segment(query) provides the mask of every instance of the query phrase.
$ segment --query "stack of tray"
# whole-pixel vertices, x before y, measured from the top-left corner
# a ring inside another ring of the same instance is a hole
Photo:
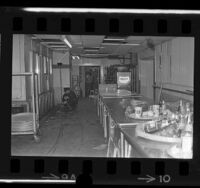
[[[12,115],[12,132],[22,132],[33,131],[33,113],[20,113]]]

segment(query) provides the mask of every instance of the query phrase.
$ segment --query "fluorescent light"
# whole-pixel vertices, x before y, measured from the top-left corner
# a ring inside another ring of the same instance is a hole
[[[99,51],[99,49],[86,49],[83,51]]]
[[[131,46],[137,46],[141,44],[136,43],[124,43],[126,44],[120,43],[102,43],[102,45],[116,45],[120,46],[118,45]]]
[[[45,41],[39,43],[44,44],[63,44],[63,41],[58,42],[48,41],[43,42]]]
[[[124,41],[126,39],[120,38],[105,38],[102,40],[109,41]]]
[[[32,12],[42,12],[61,13],[117,13],[139,14],[200,14],[200,10],[171,10],[153,9],[118,9],[100,8],[53,8],[45,7],[47,8],[36,7],[38,8],[32,7],[25,7],[27,8],[22,8],[23,11]]]
[[[104,56],[107,56],[109,54],[94,54],[86,53],[88,54],[83,54],[81,55],[85,55],[98,56],[102,56],[100,55]]]
[[[69,41],[68,41],[65,37],[63,41],[68,45],[68,47],[72,48],[72,46]]]
[[[53,47],[57,47],[60,48],[58,47],[62,48],[66,48],[66,46],[64,45],[47,45],[50,47],[55,48]]]
[[[77,56],[76,55],[77,59],[81,59],[79,58],[81,57]]]

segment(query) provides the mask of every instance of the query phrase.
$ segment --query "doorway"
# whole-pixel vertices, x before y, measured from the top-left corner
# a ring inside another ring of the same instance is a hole
[[[94,90],[98,91],[99,84],[100,78],[100,66],[86,66],[85,69],[85,96],[87,97],[89,96],[91,91],[96,91]]]
[[[100,66],[80,66],[79,72],[80,80],[80,85],[82,92],[82,96],[84,97],[88,97],[90,93],[91,90],[95,91],[96,89],[98,92],[98,89],[100,81]]]

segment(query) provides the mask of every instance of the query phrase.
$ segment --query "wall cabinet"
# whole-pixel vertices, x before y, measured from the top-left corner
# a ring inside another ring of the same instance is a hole
[[[192,38],[184,38],[184,40],[180,40],[180,57],[179,61],[180,63],[179,68],[181,80],[180,79],[180,84],[189,86],[193,86],[193,82],[194,68],[194,39]]]
[[[156,73],[156,81],[158,85],[162,79],[162,82],[168,84],[172,84],[189,87],[193,87],[193,80],[194,58],[194,39],[190,37],[178,37],[171,40],[172,41],[167,41],[162,44],[157,45],[155,48]]]

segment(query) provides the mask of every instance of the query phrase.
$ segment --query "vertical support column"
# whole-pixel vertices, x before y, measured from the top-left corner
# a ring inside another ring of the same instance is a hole
[[[96,102],[97,114],[99,118],[99,96],[97,96],[97,104]]]
[[[135,62],[136,70],[136,92],[139,93],[140,93],[140,80],[139,76],[140,72],[139,74],[140,69],[139,68],[138,55],[136,55],[136,64]]]
[[[133,89],[134,87],[133,82],[134,84],[133,71],[133,53],[130,53],[130,63],[129,61],[130,66],[131,78],[131,92],[135,91]]]
[[[139,93],[139,71],[138,58],[138,54],[136,53],[131,53],[131,64],[133,68],[132,69],[132,75],[133,73],[132,77],[133,81],[132,80],[133,84],[132,84],[133,86],[133,91]]]
[[[106,123],[107,137],[106,142],[108,142],[110,135],[109,126],[111,121],[111,117],[108,111],[107,114]]]
[[[124,151],[124,156],[126,159],[127,156],[128,144],[126,140],[124,140],[124,149],[125,153]]]
[[[34,73],[32,73],[31,78],[31,83],[32,81],[31,86],[32,101],[32,105],[33,119],[33,129],[35,135],[37,132],[36,118],[36,114],[35,101],[35,87],[34,89],[35,84],[35,80]]]
[[[103,123],[104,133],[104,137],[107,138],[107,130],[106,119],[107,117],[106,108],[107,107],[103,106]]]
[[[69,62],[70,76],[70,88],[73,87],[72,80],[72,57],[70,52],[69,54]]]
[[[102,107],[103,105],[101,99],[100,101],[100,124],[102,124]]]
[[[36,120],[37,124],[37,128],[39,128],[39,103],[38,94],[39,96],[38,91],[38,76],[39,75],[35,74],[35,89],[36,103],[36,111],[37,119]]]
[[[155,57],[154,55],[153,66],[153,95],[154,105],[156,102],[156,87],[155,89],[156,81],[156,66]]]
[[[112,142],[110,135],[109,134],[108,141],[107,153],[107,157],[110,157],[110,150]],[[110,116],[109,117],[109,126],[108,124],[109,130],[112,125],[112,120]]]
[[[128,140],[124,139],[124,156],[125,158],[129,158],[130,157],[131,149],[131,145],[126,141]]]
[[[127,155],[129,156],[126,156],[130,158],[131,157],[131,153],[132,147],[129,143],[128,146],[128,154]]]
[[[63,64],[59,64],[59,68],[60,76],[60,85],[61,99],[61,104],[62,102],[62,74],[61,65]]]
[[[121,145],[120,150],[121,157],[124,157],[124,136],[122,132],[120,132],[120,140],[121,144],[119,145]]]

